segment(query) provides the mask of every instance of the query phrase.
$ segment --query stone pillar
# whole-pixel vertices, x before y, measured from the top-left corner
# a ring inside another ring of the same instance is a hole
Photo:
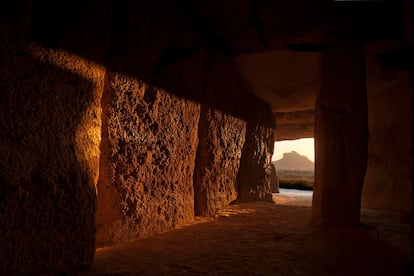
[[[199,141],[195,166],[194,177],[194,200],[195,214],[205,216],[213,215],[220,209],[226,206],[237,198],[237,194],[236,177],[239,170],[241,153],[245,139],[246,123],[242,120],[209,107],[202,106],[201,111],[198,129]]]
[[[194,201],[193,178],[194,166],[198,141],[197,135],[200,107],[198,103],[171,95],[168,91],[124,74],[113,72],[107,72],[103,102],[103,121],[100,174],[98,184],[98,201],[96,217],[97,231],[97,244],[104,244],[110,242],[124,242],[164,232],[194,219]]]
[[[364,54],[361,46],[355,39],[344,37],[334,38],[330,48],[324,55],[322,63],[322,80],[321,89],[317,96],[315,111],[315,180],[313,198],[312,221],[317,224],[359,224],[361,196],[368,155],[367,147],[368,139],[367,112],[367,97],[365,81]]]
[[[270,188],[272,193],[279,193],[279,179],[277,173],[277,171],[276,167],[273,162],[271,164],[270,162],[271,175],[271,179]]]
[[[9,26],[0,26],[0,88],[0,233],[0,275],[22,275],[61,274],[90,266],[95,252],[95,233],[96,185],[98,174],[101,121],[100,103],[103,90],[105,69],[100,65],[80,57],[58,49],[45,49],[30,39],[19,41],[18,36],[26,37],[25,33],[19,33]]]
[[[237,177],[238,191],[238,201],[244,201],[261,200],[270,201],[272,200],[272,196],[270,188],[271,176],[271,158],[273,153],[274,141],[274,130],[270,128],[252,123],[248,123],[246,130],[246,138],[242,153],[239,172]]]
[[[390,211],[408,213],[412,212],[413,172],[413,97],[413,89],[412,74],[402,68],[393,67],[388,65],[398,60],[397,55],[401,55],[404,49],[402,45],[395,42],[372,42],[364,44],[367,76],[369,140],[368,147],[369,156],[362,197],[362,208],[379,209]]]

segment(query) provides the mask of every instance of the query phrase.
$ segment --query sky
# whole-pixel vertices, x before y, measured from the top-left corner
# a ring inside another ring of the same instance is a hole
[[[288,140],[275,142],[274,153],[272,157],[272,161],[275,161],[280,159],[283,157],[283,153],[294,151],[295,151],[301,155],[305,155],[307,157],[313,162],[314,162],[314,138],[301,138],[303,139],[292,140]]]

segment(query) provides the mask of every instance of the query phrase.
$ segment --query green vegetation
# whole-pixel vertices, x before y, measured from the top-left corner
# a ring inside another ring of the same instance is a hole
[[[279,179],[279,187],[282,188],[286,188],[304,190],[313,190],[314,178],[314,171],[294,170],[278,170],[277,172]]]

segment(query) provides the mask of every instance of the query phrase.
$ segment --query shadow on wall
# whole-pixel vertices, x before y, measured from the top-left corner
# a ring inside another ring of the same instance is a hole
[[[412,45],[409,46],[395,47],[382,53],[378,57],[379,61],[385,70],[404,70],[413,74],[414,70],[414,63],[412,59],[406,57],[413,57]]]
[[[255,128],[257,124],[273,126],[274,121],[269,107],[250,93],[237,74],[233,64],[219,45],[205,46],[206,42],[189,24],[188,15],[171,12],[169,8],[176,12],[175,3],[166,3],[162,10],[153,2],[141,4],[136,1],[75,1],[63,1],[58,5],[52,1],[5,1],[7,9],[0,8],[0,53],[2,60],[0,67],[0,101],[0,174],[2,185],[0,212],[0,271],[34,271],[46,269],[66,271],[90,265],[93,257],[96,231],[95,212],[97,202],[95,187],[100,159],[108,158],[107,167],[112,176],[120,177],[121,196],[127,200],[108,207],[127,212],[125,222],[144,227],[140,234],[153,234],[176,225],[177,221],[193,217],[192,195],[193,175],[197,144],[199,103],[205,107],[218,110],[251,123],[251,148],[245,150],[254,151],[258,145],[269,160],[273,148],[265,144],[274,139],[272,130],[263,126]],[[111,111],[102,115],[109,120],[107,126],[102,128],[104,139],[115,137],[106,155],[98,156],[101,137],[101,98],[104,88],[104,78],[111,84],[105,84],[105,94],[113,97]],[[126,143],[138,127],[140,134],[154,135],[145,143]],[[141,208],[148,216],[143,218],[137,211],[145,202],[134,195],[145,196],[153,209],[147,211],[148,205]],[[129,150],[138,148],[146,159],[136,160],[134,169],[129,161],[140,156]],[[214,117],[206,127],[213,133],[220,126]],[[168,199],[165,187],[174,192],[172,200]],[[171,201],[185,202],[185,211]],[[240,152],[236,149],[237,157],[230,161],[237,165]],[[177,189],[180,183],[186,184],[186,191]],[[134,179],[140,179],[145,185],[135,185]],[[163,225],[158,229],[151,228],[156,224]],[[169,179],[159,182],[161,175]],[[188,162],[183,162],[183,155],[188,157]],[[103,132],[116,131],[115,135]],[[235,135],[226,138],[231,142]],[[95,66],[91,60],[101,64]],[[155,170],[153,164],[161,170]]]
[[[94,253],[96,193],[94,185],[93,160],[87,160],[95,156],[91,150],[99,141],[93,141],[93,136],[84,135],[84,131],[91,131],[100,124],[98,111],[94,109],[97,85],[93,81],[82,77],[80,72],[71,71],[51,64],[54,58],[57,63],[70,63],[66,57],[53,52],[32,48],[38,51],[39,57],[34,57],[27,48],[17,48],[15,33],[3,28],[0,33],[0,53],[2,53],[0,67],[0,147],[0,181],[1,185],[0,202],[0,271],[17,269],[24,272],[38,269],[65,270],[77,266],[81,267],[91,264]],[[86,113],[96,120],[83,121]],[[84,156],[85,152],[91,153],[89,157]],[[82,68],[86,71],[92,68]]]
[[[110,71],[124,74],[166,91],[178,97],[202,103],[244,120],[264,124],[268,127],[274,127],[274,121],[271,117],[266,120],[270,111],[266,104],[250,93],[251,89],[242,79],[228,55],[223,37],[218,36],[219,31],[208,16],[201,21],[194,19],[194,14],[202,14],[203,5],[189,3],[185,7],[171,1],[158,0],[149,2],[131,1],[96,1],[92,0],[87,3],[78,0],[63,4],[52,1],[34,2],[31,31],[38,42],[46,48],[63,49],[103,65]]]

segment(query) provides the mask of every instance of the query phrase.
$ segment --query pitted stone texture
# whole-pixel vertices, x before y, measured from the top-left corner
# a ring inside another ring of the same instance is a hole
[[[195,208],[195,214],[206,216],[214,215],[216,211],[226,206],[237,198],[236,178],[239,168],[242,148],[245,140],[246,122],[211,108],[207,108],[202,107],[201,111],[199,127],[199,142],[194,176]]]
[[[160,233],[173,228],[177,225],[194,219],[194,200],[193,179],[194,165],[198,140],[197,129],[200,111],[199,105],[193,102],[175,97],[160,89],[135,79],[116,73],[110,73],[106,80],[104,104],[105,122],[104,120],[101,175],[98,187],[98,242],[125,241]]]
[[[412,94],[413,90],[412,75],[408,72],[401,69],[386,69],[377,58],[388,49],[399,49],[401,45],[394,43],[377,42],[366,45],[367,74],[369,139],[368,147],[369,153],[368,164],[362,196],[362,204],[363,208],[378,209],[401,212],[412,212],[413,167],[412,126],[413,121],[412,112]]]
[[[237,177],[237,181],[239,194],[238,199],[239,201],[262,200],[271,200],[271,192],[270,188],[271,176],[271,158],[273,154],[274,142],[274,129],[269,128],[252,123],[248,123],[246,130],[246,137],[242,152],[239,172]]]
[[[95,217],[96,195],[95,189],[98,173],[101,120],[100,99],[103,90],[104,76],[104,68],[89,61],[60,50],[47,50],[28,40],[23,41],[16,33],[5,27],[0,29],[0,235],[0,275],[11,275],[5,271],[20,273],[38,273],[45,270],[55,273],[74,270],[91,264],[95,250]]]
[[[276,167],[272,161],[270,165],[271,172],[271,176],[270,189],[272,193],[279,193],[279,179],[277,173]]]

